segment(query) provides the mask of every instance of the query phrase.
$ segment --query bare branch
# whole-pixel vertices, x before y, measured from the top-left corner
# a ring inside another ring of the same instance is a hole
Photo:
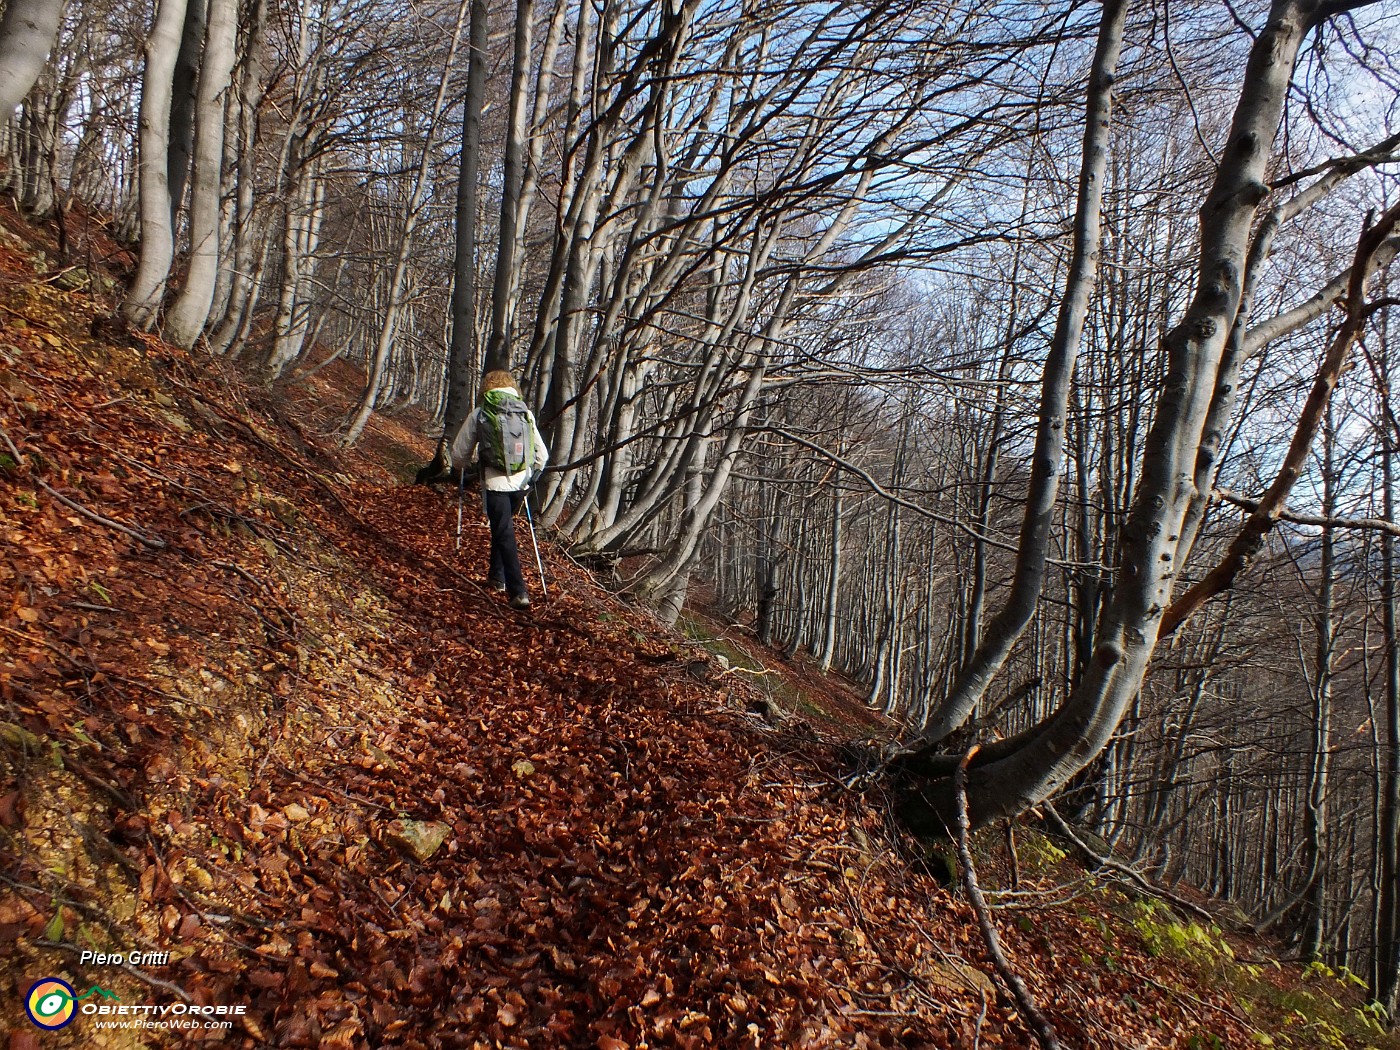
[[[968,766],[980,748],[975,745],[965,753],[954,774],[953,786],[956,808],[956,845],[964,889],[975,911],[984,940],[998,974],[1010,989],[1021,1011],[1041,1045],[1047,1050],[1060,1050],[1061,1046],[1054,1028],[1039,1008],[1034,998],[1005,955],[987,903],[978,883],[975,867],[969,846],[970,825],[966,786]]]

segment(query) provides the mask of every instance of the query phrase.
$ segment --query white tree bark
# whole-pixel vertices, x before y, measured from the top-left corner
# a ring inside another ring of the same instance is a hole
[[[140,115],[139,152],[141,251],[137,270],[123,310],[128,320],[147,331],[153,327],[158,315],[173,259],[174,245],[168,177],[168,145],[173,72],[179,49],[187,0],[161,0],[147,42]]]
[[[238,0],[210,0],[204,57],[199,76],[195,134],[194,174],[190,212],[190,250],[189,265],[184,287],[167,315],[166,336],[174,343],[189,350],[201,334],[210,312],[220,259],[219,241],[225,105],[234,59]]]
[[[65,0],[7,0],[0,22],[0,126],[10,120],[15,109],[33,86],[45,64],[50,50],[56,40]]]

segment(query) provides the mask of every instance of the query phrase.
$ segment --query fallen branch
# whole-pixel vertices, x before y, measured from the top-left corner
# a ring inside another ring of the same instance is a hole
[[[964,754],[954,773],[953,786],[956,809],[956,847],[962,875],[963,886],[976,913],[979,925],[997,973],[1010,989],[1022,1013],[1044,1050],[1062,1050],[1054,1027],[1040,1010],[1026,985],[1012,968],[1002,949],[990,910],[979,886],[969,846],[970,825],[966,787],[967,768],[981,745],[975,745]]]
[[[11,452],[17,467],[22,461],[22,455],[3,427],[0,427],[0,437]]]
[[[1049,802],[1043,802],[1040,807],[1048,816],[1051,823],[1095,866],[1122,875],[1139,888],[1150,895],[1164,900],[1213,925],[1217,922],[1216,917],[1203,908],[1184,898],[1150,882],[1140,873],[1130,866],[1112,858],[1099,854],[1080,838]]]
[[[91,510],[62,494],[42,480],[34,479],[39,487],[69,508],[97,523],[121,533],[154,550],[165,550],[168,544],[164,540],[147,536],[132,528],[121,523],[105,517]]]

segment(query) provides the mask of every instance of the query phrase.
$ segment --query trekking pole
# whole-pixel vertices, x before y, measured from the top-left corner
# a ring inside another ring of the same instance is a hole
[[[542,596],[547,597],[547,585],[545,579],[542,561],[535,533],[529,502],[530,491],[527,487],[524,501],[527,519],[541,582]]]
[[[460,545],[462,526],[463,507],[465,480],[465,464],[459,469],[459,497],[457,517],[456,542],[456,550],[460,552]]]

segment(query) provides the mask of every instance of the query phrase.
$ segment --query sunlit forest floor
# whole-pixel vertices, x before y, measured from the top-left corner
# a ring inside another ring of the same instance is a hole
[[[12,1049],[186,1045],[321,1047],[1029,1047],[1030,1037],[992,973],[970,908],[948,884],[947,852],[902,835],[882,798],[841,788],[840,743],[887,732],[854,693],[696,613],[674,632],[610,594],[551,543],[542,544],[551,591],[522,614],[484,586],[485,522],[469,495],[459,551],[453,495],[407,483],[432,446],[424,417],[406,410],[379,415],[358,451],[334,452],[331,435],[357,380],[350,365],[274,392],[243,382],[229,365],[182,353],[113,322],[104,270],[122,255],[94,239],[80,268],[58,268],[53,243],[4,211],[0,216],[0,825],[0,1023]],[[1019,834],[1019,891],[993,893],[1009,955],[1071,1047],[1389,1046],[1344,976],[1274,962],[1268,946],[1197,925],[1078,867],[1030,826]],[[28,990],[46,977],[66,981],[80,998],[69,1026],[46,1033],[24,1016]],[[1011,885],[1006,839],[993,831],[976,843],[989,890]],[[154,1027],[156,1018],[191,1018],[190,1006],[229,1007],[209,1029]],[[124,953],[122,964],[84,960],[83,952]],[[120,1015],[116,1006],[172,1008]],[[136,1015],[143,1027],[102,1027]]]

